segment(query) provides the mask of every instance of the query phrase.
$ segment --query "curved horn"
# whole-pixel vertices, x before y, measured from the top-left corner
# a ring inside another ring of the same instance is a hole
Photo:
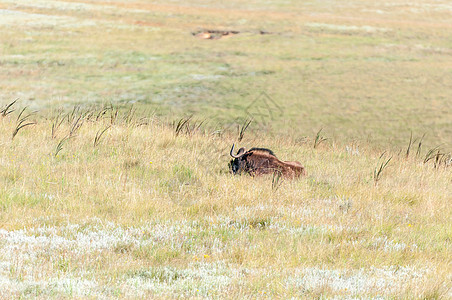
[[[233,145],[230,152],[230,156],[234,158],[240,158],[245,152],[245,148],[240,148],[236,155],[233,154],[234,147],[234,143]]]

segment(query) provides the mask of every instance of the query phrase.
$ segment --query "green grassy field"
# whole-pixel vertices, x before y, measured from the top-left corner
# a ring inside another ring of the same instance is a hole
[[[1,51],[0,98],[5,103],[19,98],[23,104],[41,110],[95,102],[132,103],[166,117],[171,112],[173,119],[190,113],[201,119],[207,118],[212,125],[232,125],[252,116],[258,120],[266,116],[265,127],[273,132],[300,136],[310,136],[322,128],[327,135],[341,140],[358,140],[380,146],[407,144],[411,130],[416,137],[426,134],[424,141],[432,147],[445,143],[449,146],[452,139],[452,112],[451,95],[452,81],[451,6],[447,1],[393,2],[356,1],[338,2],[252,1],[245,4],[240,1],[223,4],[219,1],[181,3],[138,1],[134,2],[68,1],[2,1],[0,6],[2,10],[0,28]],[[240,34],[216,40],[202,40],[191,35],[201,29],[238,30]],[[255,101],[264,92],[279,106],[278,113],[270,117],[265,103]],[[254,103],[255,111],[247,109]],[[271,34],[260,34],[261,30]]]
[[[11,109],[0,113],[0,298],[250,298],[331,298],[452,299],[452,88],[452,6],[446,1],[349,1],[345,2],[297,1],[190,1],[98,1],[0,0],[0,108],[18,99]],[[309,174],[302,179],[276,181],[270,177],[231,176],[227,168],[231,143],[248,148],[258,146],[272,148],[281,160],[300,160]],[[239,34],[206,40],[192,35],[203,30],[239,30]],[[179,133],[175,130],[178,120],[194,115]],[[239,142],[238,131],[249,118],[253,121]],[[316,132],[326,140],[315,146]],[[379,176],[377,170],[391,157]],[[412,134],[412,147],[406,152]]]

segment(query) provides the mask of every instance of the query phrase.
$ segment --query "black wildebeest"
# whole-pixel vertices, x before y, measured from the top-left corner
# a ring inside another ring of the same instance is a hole
[[[234,143],[229,154],[233,157],[229,164],[231,170],[234,174],[238,174],[245,172],[253,176],[257,176],[265,174],[270,174],[279,173],[282,177],[291,178],[307,175],[305,169],[300,162],[294,161],[280,161],[271,150],[263,148],[253,148],[247,151],[243,147],[238,150],[237,154],[233,155],[234,147]]]

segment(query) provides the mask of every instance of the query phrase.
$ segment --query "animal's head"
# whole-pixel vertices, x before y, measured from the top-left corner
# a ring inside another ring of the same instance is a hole
[[[233,155],[234,147],[234,143],[233,145],[230,152],[231,157],[233,157],[229,164],[230,171],[234,174],[239,174],[246,169],[246,159],[245,152],[246,154],[245,148],[240,148],[237,153],[238,154]]]

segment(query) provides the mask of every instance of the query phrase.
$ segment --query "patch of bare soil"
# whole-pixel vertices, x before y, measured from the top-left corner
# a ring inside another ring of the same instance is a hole
[[[218,30],[206,29],[203,29],[192,32],[192,36],[202,39],[217,39],[234,36],[244,32],[233,30]],[[261,31],[253,32],[247,32],[247,33],[263,35],[270,34],[274,34],[274,33],[266,31],[260,30]]]
[[[200,30],[198,31],[192,32],[192,35],[198,38],[203,39],[219,39],[225,37],[230,37],[234,35],[236,35],[240,33],[239,31],[229,30]]]

